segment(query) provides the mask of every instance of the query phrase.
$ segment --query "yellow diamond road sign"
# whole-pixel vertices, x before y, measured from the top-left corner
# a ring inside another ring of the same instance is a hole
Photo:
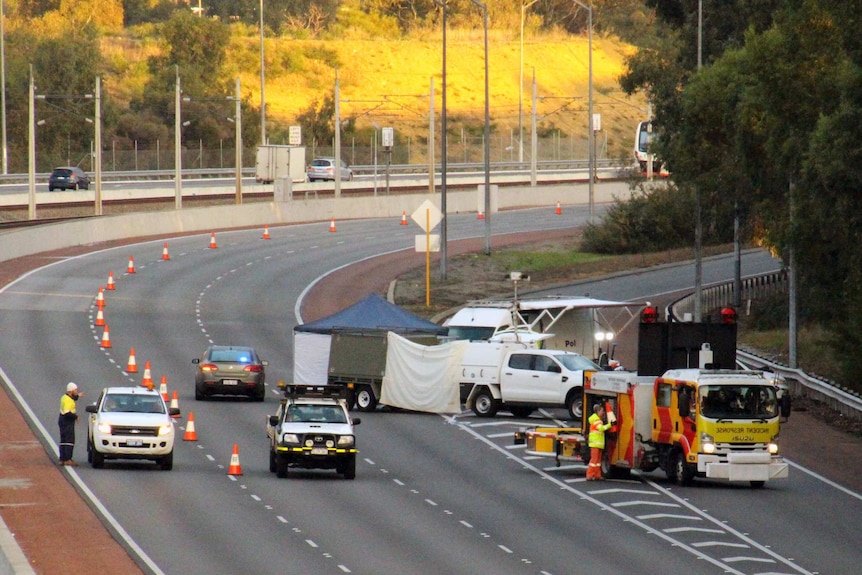
[[[423,231],[428,232],[433,229],[441,222],[443,215],[439,208],[429,200],[425,200],[411,215],[411,219],[417,223]]]

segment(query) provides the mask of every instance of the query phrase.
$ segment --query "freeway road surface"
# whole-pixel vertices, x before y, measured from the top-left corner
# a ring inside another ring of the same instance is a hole
[[[66,381],[78,381],[92,401],[101,386],[138,383],[141,375],[124,373],[129,349],[135,347],[138,362],[151,361],[154,378],[165,374],[170,389],[177,389],[183,414],[194,411],[198,440],[177,445],[174,470],[165,473],[143,463],[110,463],[99,471],[83,465],[69,474],[87,487],[140,549],[144,569],[151,573],[218,574],[281,572],[303,574],[356,573],[562,574],[581,573],[799,574],[853,573],[862,560],[862,550],[846,541],[855,530],[862,507],[860,495],[794,468],[789,479],[771,483],[761,490],[710,482],[679,489],[657,473],[595,486],[584,482],[583,466],[555,468],[550,461],[532,459],[511,444],[512,431],[526,424],[559,423],[565,412],[550,410],[521,421],[504,414],[493,420],[478,420],[468,412],[450,416],[384,411],[364,415],[357,431],[360,454],[356,481],[345,481],[328,472],[308,471],[284,481],[269,473],[264,421],[277,405],[274,382],[291,379],[291,334],[300,295],[324,273],[373,255],[412,248],[416,230],[390,220],[346,221],[330,234],[326,223],[270,229],[272,241],[261,241],[259,230],[219,233],[217,250],[209,247],[209,234],[169,239],[171,260],[161,260],[163,240],[59,260],[0,291],[0,330],[17,335],[0,340],[0,367],[54,441],[57,400]],[[210,342],[254,345],[268,361],[269,396],[263,404],[239,401],[193,401],[191,360]],[[626,276],[588,288],[594,296],[648,298],[684,285],[684,272],[662,279]],[[547,210],[504,212],[493,218],[494,233],[583,224],[587,208],[575,208],[565,223]],[[107,294],[105,312],[113,347],[100,348],[101,330],[93,327],[94,295],[112,269],[117,277],[117,291]],[[449,216],[449,239],[482,236],[474,215]],[[233,445],[240,449],[243,476],[226,475]],[[122,274],[130,254],[136,259],[136,274]],[[84,461],[80,440],[76,458]]]

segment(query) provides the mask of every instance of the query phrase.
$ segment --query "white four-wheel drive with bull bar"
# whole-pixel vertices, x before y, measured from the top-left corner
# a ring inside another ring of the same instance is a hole
[[[267,418],[267,434],[270,439],[269,469],[280,478],[287,477],[291,468],[319,469],[333,469],[347,479],[354,479],[356,471],[356,444],[353,426],[360,424],[360,419],[350,417],[346,399],[348,389],[344,386],[318,385],[280,385],[284,390],[285,397],[281,400],[277,414]]]

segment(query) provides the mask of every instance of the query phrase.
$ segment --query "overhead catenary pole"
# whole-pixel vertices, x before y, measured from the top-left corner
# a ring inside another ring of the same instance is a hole
[[[179,71],[177,64],[176,69],[175,104],[175,209],[182,209],[182,174],[181,143],[182,122],[181,119],[181,87]]]
[[[29,92],[29,102],[28,113],[29,119],[28,142],[28,219],[32,220],[36,218],[35,189],[35,87],[33,75],[33,67],[30,63]]]
[[[441,143],[441,211],[442,215],[440,235],[441,241],[440,251],[441,255],[440,262],[440,278],[445,280],[447,276],[447,62],[446,58],[447,30],[447,1],[434,0],[436,4],[442,8],[442,109],[441,122],[442,126]]]
[[[236,205],[242,204],[242,155],[243,149],[242,134],[241,111],[241,92],[240,77],[235,78],[235,94],[234,98],[235,102],[235,143],[236,197]]]
[[[334,114],[335,118],[334,135],[334,149],[335,167],[334,194],[337,199],[341,196],[341,139],[340,128],[341,124],[340,115],[340,91],[338,75],[338,71],[336,68],[335,73],[334,100]]]
[[[703,282],[702,259],[702,243],[703,239],[702,222],[702,201],[700,187],[696,182],[695,185],[695,288],[694,311],[694,322],[702,322],[702,288]],[[702,65],[702,0],[698,0],[698,36],[697,59],[697,68],[699,72]]]
[[[490,131],[489,108],[489,88],[488,13],[487,4],[483,3],[478,0],[470,0],[482,9],[483,13],[484,37],[484,118],[484,216],[484,255],[491,255],[490,232],[491,215],[490,210],[491,185],[490,180]]]
[[[260,91],[261,95],[260,100],[261,130],[261,144],[265,146],[267,142],[266,133],[266,116],[265,93],[265,69],[264,46],[264,23],[263,0],[260,0],[260,21],[259,25],[260,29]]]
[[[95,147],[94,154],[95,176],[95,215],[99,216],[103,214],[102,197],[102,162],[101,119],[101,80],[98,75],[96,78],[94,95],[95,113]]]
[[[428,158],[429,166],[429,193],[433,194],[435,190],[435,152],[436,146],[435,131],[434,127],[435,123],[434,98],[434,78],[432,77],[430,81],[430,95],[429,118]]]

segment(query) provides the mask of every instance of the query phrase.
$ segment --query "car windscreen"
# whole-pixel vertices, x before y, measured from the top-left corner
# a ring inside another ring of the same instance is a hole
[[[330,423],[336,423],[340,424],[347,423],[347,419],[343,409],[341,407],[333,405],[302,405],[292,404],[288,406],[285,420],[289,422]]]
[[[106,395],[102,404],[102,412],[109,412],[146,413],[165,413],[165,408],[164,403],[159,396],[153,395],[127,394],[119,394],[115,393]]]
[[[597,364],[583,356],[579,355],[575,355],[558,355],[554,357],[570,371],[587,370],[600,371],[601,369]]]
[[[767,419],[776,417],[778,413],[776,394],[774,387],[767,385],[707,385],[699,388],[699,396],[701,415],[705,417],[719,419]]]
[[[448,326],[448,330],[447,339],[456,340],[468,340],[473,341],[486,340],[490,338],[495,334],[495,327]]]

